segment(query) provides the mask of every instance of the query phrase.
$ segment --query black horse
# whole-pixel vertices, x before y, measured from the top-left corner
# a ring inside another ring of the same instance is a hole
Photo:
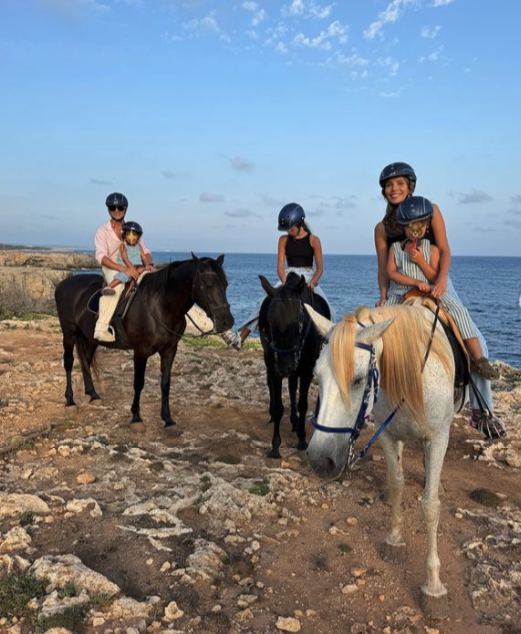
[[[63,334],[64,353],[63,358],[67,379],[66,406],[74,405],[72,382],[73,354],[75,345],[81,364],[86,394],[90,396],[91,402],[100,398],[96,391],[92,380],[91,369],[98,345],[114,348],[134,350],[134,397],[131,408],[132,416],[131,424],[143,422],[140,415],[140,397],[144,384],[147,361],[154,353],[159,353],[161,360],[161,417],[167,427],[175,424],[170,412],[169,397],[172,365],[176,354],[178,343],[186,328],[185,315],[196,302],[212,320],[216,333],[232,328],[234,322],[226,296],[227,279],[223,269],[224,255],[220,255],[217,259],[198,258],[193,253],[191,260],[173,262],[162,269],[144,276],[139,285],[134,298],[120,325],[115,328],[118,334],[117,342],[101,344],[93,338],[96,316],[89,308],[89,301],[100,291],[103,279],[98,273],[72,276],[59,283],[54,292],[58,315]]]
[[[308,407],[308,394],[313,375],[314,366],[319,355],[323,340],[304,307],[304,303],[309,304],[322,315],[330,319],[330,311],[326,301],[308,288],[304,277],[292,272],[288,275],[284,285],[273,288],[264,276],[259,276],[263,288],[268,294],[261,307],[259,318],[259,331],[264,354],[270,398],[269,412],[274,426],[271,451],[267,455],[272,458],[280,458],[280,424],[284,411],[282,400],[282,379],[288,378],[291,409],[290,416],[292,431],[296,431],[298,439],[298,450],[307,449],[305,419]],[[298,406],[297,403],[297,389],[299,389]]]

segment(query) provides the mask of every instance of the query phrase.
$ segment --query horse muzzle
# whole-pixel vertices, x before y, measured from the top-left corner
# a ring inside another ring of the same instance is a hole
[[[350,443],[346,438],[339,435],[329,436],[319,431],[315,431],[308,448],[307,452],[310,465],[314,472],[320,477],[326,479],[336,479],[340,477],[345,468],[347,461]]]

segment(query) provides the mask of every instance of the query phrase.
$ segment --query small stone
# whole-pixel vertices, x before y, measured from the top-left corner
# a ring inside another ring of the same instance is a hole
[[[218,604],[217,604],[213,606],[211,610],[212,613],[218,613],[222,611],[222,606]]]
[[[299,632],[301,628],[301,625],[299,620],[295,618],[289,617],[278,617],[276,624],[277,629],[288,632]]]
[[[166,622],[171,622],[180,618],[184,616],[184,612],[178,608],[177,602],[173,601],[167,605],[165,609],[165,614],[163,618]]]
[[[94,475],[90,473],[84,473],[77,476],[76,481],[80,484],[90,484],[96,481],[96,479]]]
[[[282,460],[281,459],[280,468],[284,469],[288,469],[290,467],[290,463],[286,461]]]
[[[386,596],[382,594],[381,593],[378,597],[378,600],[381,602],[385,602],[386,598]]]
[[[428,626],[424,626],[424,631],[425,629],[426,634],[439,634],[439,629],[435,628],[432,628]]]
[[[162,565],[160,569],[161,572],[165,572],[171,569],[172,566],[170,562],[166,561],[162,564]]]
[[[149,566],[153,564],[154,561],[153,558],[148,558],[150,559],[147,559],[145,563]]]
[[[344,594],[352,594],[358,591],[359,589],[357,585],[355,584],[348,584],[344,586],[343,585],[341,592]]]
[[[321,506],[322,509],[325,510],[329,510],[329,505],[327,503],[323,503]]]
[[[98,627],[102,626],[105,622],[105,619],[102,617],[94,617],[92,621],[92,626],[94,627]]]
[[[123,484],[119,483],[115,483],[113,486],[113,490],[116,491],[120,491],[124,489],[125,487]]]
[[[317,615],[317,613],[315,610],[311,609],[307,609],[305,615],[306,613],[306,617],[311,618]]]
[[[362,576],[366,574],[367,570],[366,568],[360,567],[356,567],[351,569],[351,575],[356,578],[362,577]]]
[[[347,518],[346,522],[348,526],[356,526],[358,523],[358,519],[355,517],[349,517],[351,518]]]
[[[463,519],[463,514],[459,513],[460,512],[456,512],[454,515],[455,518],[458,519]]]
[[[240,622],[244,622],[245,621],[253,618],[253,612],[248,608],[239,612],[235,615],[235,619]]]

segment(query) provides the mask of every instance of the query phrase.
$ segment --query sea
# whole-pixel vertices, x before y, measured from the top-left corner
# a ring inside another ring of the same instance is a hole
[[[453,256],[450,275],[458,294],[487,341],[490,359],[502,361],[521,369],[521,257],[491,257]],[[360,305],[374,306],[379,297],[376,257],[372,255],[324,255],[324,274],[320,284],[335,311],[337,320],[346,312],[350,312]],[[277,282],[275,254],[244,254],[232,253],[225,256],[224,267],[229,281],[228,298],[237,326],[247,319],[260,297],[264,294],[258,276],[263,274],[274,286]],[[191,254],[166,251],[153,252],[154,262],[166,262],[189,258]],[[216,253],[196,253],[199,257],[204,255],[216,257]]]

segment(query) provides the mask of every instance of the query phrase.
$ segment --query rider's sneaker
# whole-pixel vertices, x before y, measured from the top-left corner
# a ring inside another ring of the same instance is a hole
[[[474,413],[469,421],[469,425],[482,433],[486,440],[494,440],[505,437],[507,433],[501,419],[487,412],[481,412],[479,413]]]
[[[492,366],[488,358],[482,357],[474,361],[474,365],[477,372],[479,374],[487,380],[498,379],[500,375],[498,370]]]
[[[111,287],[107,286],[102,289],[101,294],[104,296],[112,296],[116,294],[116,291]]]
[[[227,345],[239,351],[242,346],[242,340],[240,334],[235,331],[229,330],[221,334],[222,338]]]

